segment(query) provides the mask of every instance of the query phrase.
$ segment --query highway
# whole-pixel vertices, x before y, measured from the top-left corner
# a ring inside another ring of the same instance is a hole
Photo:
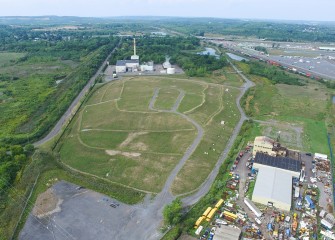
[[[40,140],[34,143],[34,146],[37,147],[47,142],[53,138],[60,133],[63,127],[64,126],[68,123],[72,116],[75,114],[76,108],[82,99],[89,90],[91,86],[93,86],[96,79],[102,72],[102,71],[108,60],[117,48],[121,42],[121,40],[117,47],[113,49],[113,50],[106,58],[96,73],[91,77],[89,81],[73,101],[67,110],[58,121],[51,131],[44,137]]]

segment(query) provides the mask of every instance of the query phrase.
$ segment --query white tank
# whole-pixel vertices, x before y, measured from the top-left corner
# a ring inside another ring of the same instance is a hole
[[[167,70],[167,74],[175,74],[175,68],[168,68]]]

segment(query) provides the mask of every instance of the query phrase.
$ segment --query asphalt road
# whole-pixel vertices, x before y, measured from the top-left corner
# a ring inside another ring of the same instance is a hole
[[[113,50],[107,57],[98,70],[95,74],[96,75],[92,76],[88,83],[86,85],[74,100],[71,104],[67,110],[63,115],[58,121],[51,131],[43,138],[40,140],[34,143],[34,146],[37,147],[43,144],[48,141],[54,137],[60,132],[62,128],[70,119],[74,114],[76,110],[75,109],[78,104],[80,101],[85,95],[89,90],[91,86],[93,86],[96,79],[102,72],[102,71],[108,60],[117,48],[117,47],[113,49]]]

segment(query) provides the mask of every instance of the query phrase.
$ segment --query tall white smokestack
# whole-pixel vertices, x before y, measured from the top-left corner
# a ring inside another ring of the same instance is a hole
[[[134,56],[136,56],[136,39],[134,37]]]

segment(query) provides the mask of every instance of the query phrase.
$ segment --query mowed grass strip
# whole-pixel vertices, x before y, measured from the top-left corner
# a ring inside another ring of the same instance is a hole
[[[210,116],[211,116],[220,109],[222,98],[222,87],[221,87],[210,85],[205,91],[205,102],[200,106],[193,111],[187,114],[191,117],[191,118],[195,120],[199,123],[203,125],[209,120]]]
[[[171,130],[190,129],[194,129],[193,125],[181,116],[171,113],[161,113],[155,112],[151,113],[131,112],[127,112],[119,111],[116,107],[116,102],[106,102],[101,104],[92,106],[87,106],[84,110],[82,117],[81,129],[94,129],[117,130],[139,131],[150,130],[162,131]]]
[[[204,127],[205,132],[204,136],[198,147],[189,159],[188,159],[175,180],[172,187],[172,192],[177,195],[186,193],[195,190],[203,183],[210,173],[217,162],[219,157],[223,151],[240,117],[239,112],[235,103],[235,100],[240,91],[236,89],[230,89],[229,92],[225,92],[222,97],[223,105],[223,110],[213,117],[213,119]],[[223,126],[220,121],[225,121]]]
[[[141,111],[146,112],[150,111],[148,108],[150,102],[153,96],[155,87],[157,86],[159,82],[155,81],[140,81],[133,79],[131,80],[125,81],[120,101],[118,101],[118,106],[121,110],[132,111]]]
[[[131,132],[109,131],[94,130],[92,131],[88,131],[80,132],[80,139],[86,146],[94,148],[103,149],[113,149],[125,151],[146,152],[174,154],[178,154],[182,155],[191,144],[196,136],[196,130],[187,131],[165,132]]]
[[[109,87],[109,86],[110,85],[106,84],[102,86],[96,86],[93,90],[91,95],[88,99],[85,105],[88,105],[97,104],[101,102],[101,98],[103,97],[105,92]]]
[[[178,111],[182,113],[185,113],[194,109],[198,107],[203,103],[204,99],[204,95],[192,94],[190,94],[186,93],[182,101],[179,106]]]
[[[178,154],[182,155],[191,144],[195,138],[198,133],[194,130],[190,131],[166,132],[149,132],[145,134],[137,136],[130,142],[126,145],[121,147],[122,150],[133,151],[140,151],[149,152],[164,153],[168,154],[171,153]]]
[[[172,108],[176,102],[177,99],[180,93],[181,92],[177,89],[173,88],[160,88],[158,94],[158,96],[156,100],[154,105],[155,109],[162,110],[168,110],[172,109]]]
[[[128,136],[128,132],[110,131],[97,131],[91,130],[93,131],[82,131],[79,133],[81,141],[86,145],[91,147],[93,148],[112,149],[116,149],[122,142],[126,140]]]
[[[154,192],[159,192],[163,186],[168,176],[176,164],[179,160],[180,156],[176,156],[167,154],[148,154],[146,153],[136,157],[127,157],[120,154],[112,156],[108,155],[105,150],[88,148],[80,143],[77,135],[69,135],[65,140],[60,152],[61,158],[63,162],[76,169],[116,182],[143,190]]]
[[[119,82],[114,82],[110,83],[107,85],[108,87],[105,92],[103,98],[101,100],[102,102],[119,99],[121,97],[121,93],[123,86],[124,82],[122,81],[117,81]]]

